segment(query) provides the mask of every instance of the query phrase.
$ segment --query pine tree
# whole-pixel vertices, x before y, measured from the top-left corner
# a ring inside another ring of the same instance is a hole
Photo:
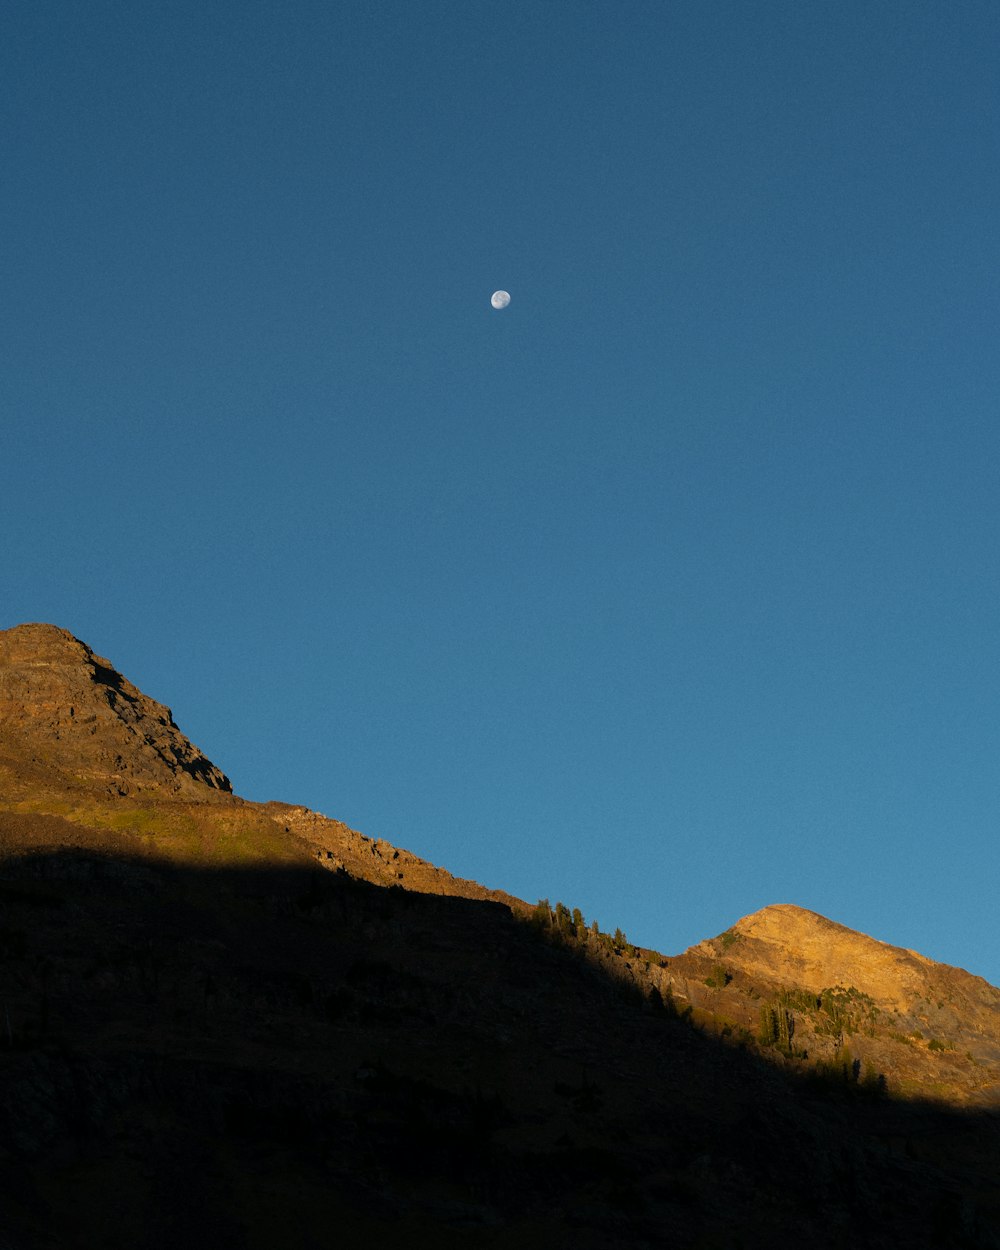
[[[547,898],[538,901],[532,914],[532,921],[540,927],[545,928],[550,927],[552,920],[551,908]]]
[[[776,1040],[778,1045],[785,1053],[789,1053],[791,1049],[791,1041],[794,1034],[794,1018],[791,1012],[779,1007],[776,1011]]]
[[[772,1046],[778,1039],[778,1025],[777,1012],[771,1004],[764,1003],[760,1009],[757,1037],[759,1042],[766,1046]]]

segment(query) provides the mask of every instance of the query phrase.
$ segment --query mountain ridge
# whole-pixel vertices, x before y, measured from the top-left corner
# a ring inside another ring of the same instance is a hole
[[[7,1250],[51,1250],[82,1243],[164,1250],[177,1244],[326,1250],[332,1218],[342,1245],[504,1247],[529,1237],[580,1250],[644,1250],[667,1243],[694,1250],[764,1250],[777,1238],[803,1237],[819,1247],[1000,1249],[995,1159],[1000,1151],[1000,1065],[990,1057],[998,1014],[976,977],[868,937],[790,903],[762,909],[674,957],[601,931],[562,903],[535,905],[467,880],[298,804],[249,802],[220,786],[221,773],[180,734],[166,706],[148,698],[68,631],[33,625],[0,640],[0,860],[0,1181]],[[921,998],[894,1009],[888,996],[904,970],[922,969]],[[956,1032],[917,1038],[923,1019]],[[840,972],[864,983],[822,985]]]
[[[164,829],[144,842],[147,851],[190,855],[193,838],[172,834],[168,815],[205,825],[199,844],[209,852],[226,846],[226,839],[212,841],[213,823],[244,824],[251,818],[274,833],[260,843],[265,857],[284,834],[286,857],[310,856],[323,870],[346,873],[380,887],[498,902],[523,918],[534,912],[531,904],[504,891],[461,878],[384,839],[374,838],[302,805],[279,802],[256,803],[234,795],[229,779],[180,732],[168,707],[148,697],[84,642],[55,624],[31,623],[0,632],[0,765],[14,751],[55,769],[70,786],[93,791],[109,800],[127,845],[129,828],[146,824],[150,812]],[[708,1029],[735,1028],[748,1041],[756,1037],[762,1004],[790,993],[799,994],[799,1040],[809,1037],[811,1058],[832,1059],[840,1033],[828,1034],[826,1018],[806,1008],[808,995],[848,987],[866,998],[866,1030],[876,1015],[883,1037],[874,1049],[861,1036],[853,1046],[868,1058],[889,1060],[913,1093],[940,1085],[951,1096],[1000,1099],[1000,1079],[987,1081],[977,1064],[1000,1065],[1000,991],[980,977],[856,931],[797,904],[771,904],[739,919],[720,937],[702,940],[676,957],[611,942],[591,943],[588,954],[624,981],[690,1008]],[[915,1062],[933,1041],[942,1047],[928,1076]],[[198,806],[207,803],[210,812],[202,818]],[[241,854],[232,838],[229,854]],[[133,814],[121,804],[138,803]]]

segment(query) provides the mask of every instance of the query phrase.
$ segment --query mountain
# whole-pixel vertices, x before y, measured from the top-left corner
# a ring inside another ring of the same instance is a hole
[[[48,785],[58,777],[63,783],[90,786],[116,795],[149,792],[199,798],[208,790],[231,792],[229,780],[179,731],[168,708],[144,695],[106,661],[65,630],[42,624],[30,624],[0,632],[0,763],[14,761],[31,776],[41,776]]]
[[[806,909],[786,904],[769,906],[737,922],[721,936],[700,943],[669,964],[672,992],[709,1018],[709,1027],[732,1026],[758,1039],[762,1010],[787,1017],[793,1033],[783,1048],[785,1063],[830,1063],[847,1050],[867,1070],[882,1074],[894,1093],[943,1099],[952,1105],[1000,1106],[1000,991],[981,978],[851,930]]]
[[[998,1247],[997,990],[963,972],[884,945],[796,907],[770,907],[672,958],[597,931],[563,905],[530,904],[449,874],[408,852],[296,805],[247,803],[176,727],[167,708],[144,695],[83,643],[53,626],[25,625],[0,634],[0,1248],[147,1247],[509,1246],[528,1238],[556,1247],[762,1247],[793,1238],[818,1247]]]

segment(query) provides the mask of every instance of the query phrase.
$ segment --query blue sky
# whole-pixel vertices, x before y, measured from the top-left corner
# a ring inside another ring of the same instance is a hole
[[[1000,670],[998,10],[994,3],[492,2],[87,3],[9,0],[0,31],[0,420],[0,626],[45,619],[70,628],[160,700],[248,798],[299,801],[492,886],[562,901],[643,943],[674,952],[770,902],[792,902],[1000,982],[996,919]],[[513,296],[503,313],[488,304],[498,286]]]

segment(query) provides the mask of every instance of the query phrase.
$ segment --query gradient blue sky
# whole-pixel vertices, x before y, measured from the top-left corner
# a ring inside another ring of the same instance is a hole
[[[1000,710],[1000,297],[1000,6],[987,2],[505,2],[497,0],[218,2],[7,0],[0,25],[0,517],[0,627],[37,619],[69,627],[161,701],[247,798],[299,801],[490,885],[566,903],[643,943],[674,952],[770,902],[792,902],[1000,982],[997,916]],[[503,313],[488,304],[497,286],[514,297]]]

